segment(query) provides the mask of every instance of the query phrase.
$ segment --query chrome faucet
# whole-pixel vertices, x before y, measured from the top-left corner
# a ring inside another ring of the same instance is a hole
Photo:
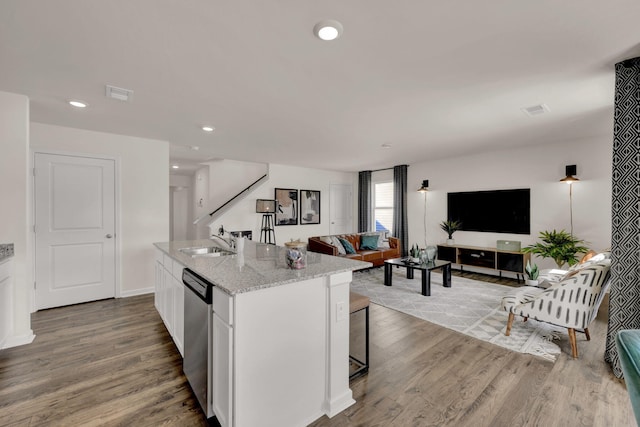
[[[217,235],[212,235],[211,234],[210,239],[216,238],[223,242],[231,249],[236,249],[236,239],[232,237],[228,238],[230,239],[225,239],[224,237]]]

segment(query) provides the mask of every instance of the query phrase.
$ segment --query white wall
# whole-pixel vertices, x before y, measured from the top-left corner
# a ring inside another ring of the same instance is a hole
[[[268,165],[264,163],[245,162],[230,160],[216,160],[211,162],[206,163],[209,167],[209,205],[212,209],[211,210],[215,209],[228,201],[267,173]]]
[[[120,269],[119,280],[121,296],[126,296],[153,291],[154,279],[154,255],[153,242],[169,241],[169,142],[120,135],[103,133],[36,123],[31,123],[31,150],[54,151],[64,153],[78,153],[100,155],[116,158],[119,176],[119,201],[117,201],[120,217],[119,227]]]
[[[190,240],[195,238],[195,228],[193,225],[193,181],[194,177],[190,175],[170,175],[170,240]]]
[[[269,169],[269,179],[234,207],[212,223],[211,229],[215,235],[221,224],[228,231],[244,230],[253,230],[253,240],[259,241],[262,215],[255,213],[255,207],[256,199],[273,199],[275,195],[275,188],[288,188],[321,191],[321,215],[320,224],[302,225],[274,226],[277,245],[281,245],[287,241],[300,238],[303,242],[309,237],[329,234],[330,226],[329,192],[331,184],[346,184],[352,186],[354,197],[353,230],[357,228],[355,209],[357,205],[357,173],[340,172],[270,164]],[[247,185],[255,180],[251,179]]]
[[[576,164],[579,183],[573,184],[573,211],[574,235],[588,242],[588,246],[596,250],[610,247],[611,225],[611,141],[594,139],[568,143],[516,148],[409,165],[408,174],[408,188],[418,190],[423,179],[429,179],[431,189],[427,194],[427,239],[430,244],[443,243],[448,236],[437,226],[447,216],[447,192],[524,188],[531,188],[531,235],[471,232],[459,231],[453,234],[457,244],[494,247],[497,239],[521,241],[523,247],[535,242],[540,231],[554,229],[569,229],[569,186],[558,182],[565,174],[565,165]],[[424,237],[424,195],[415,191],[409,191],[408,198],[410,247],[414,242],[423,247]],[[555,267],[554,261],[535,258],[535,263],[544,268]]]
[[[209,194],[209,165],[197,169],[194,175],[193,194],[193,219],[199,218],[203,218],[198,224],[194,225],[192,224],[195,239],[204,239],[209,237],[209,228],[207,225],[209,221],[209,216],[203,217],[211,212]]]
[[[28,186],[29,163],[28,159],[29,145],[29,99],[25,96],[0,91],[0,200],[2,207],[0,214],[0,243],[14,243],[15,254],[14,259],[15,272],[13,293],[14,325],[13,331],[7,340],[6,345],[12,346],[29,343],[33,340],[30,319],[30,298],[32,286],[31,252],[32,248],[29,231],[30,201]]]

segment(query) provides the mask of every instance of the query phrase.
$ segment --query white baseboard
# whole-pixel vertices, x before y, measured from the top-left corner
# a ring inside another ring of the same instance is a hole
[[[154,287],[148,287],[150,288],[135,289],[137,290],[122,291],[120,297],[123,298],[154,293],[155,289]]]
[[[1,349],[5,349],[15,347],[32,343],[35,338],[35,335],[32,330],[28,330],[30,331],[26,334],[18,336],[10,336],[6,338],[1,348]]]

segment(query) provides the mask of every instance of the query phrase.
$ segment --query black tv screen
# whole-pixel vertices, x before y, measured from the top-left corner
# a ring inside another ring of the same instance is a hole
[[[530,189],[514,189],[512,190],[503,190],[448,193],[448,219],[461,221],[462,225],[461,230],[470,231],[523,234],[530,234]]]

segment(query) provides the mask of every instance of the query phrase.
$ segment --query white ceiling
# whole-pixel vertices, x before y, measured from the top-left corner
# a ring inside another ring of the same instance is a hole
[[[380,168],[506,147],[597,137],[611,144],[614,89],[614,63],[640,54],[640,0],[461,0],[457,1],[409,0],[235,0],[120,0],[98,1],[76,0],[1,0],[0,5],[0,90],[28,95],[31,101],[31,121],[165,140],[172,144],[171,159],[180,162],[218,158],[275,163],[349,171]],[[312,35],[313,26],[322,19],[336,19],[345,26],[342,38],[325,43]],[[104,97],[105,83],[134,90],[133,102],[125,103]],[[530,118],[520,109],[545,102],[551,112]],[[69,98],[83,99],[91,105],[86,110],[76,110],[64,103]],[[199,129],[204,124],[212,124],[217,130],[209,135]]]

